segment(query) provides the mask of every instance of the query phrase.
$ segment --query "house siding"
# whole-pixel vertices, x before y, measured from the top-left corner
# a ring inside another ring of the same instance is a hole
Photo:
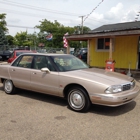
[[[138,42],[139,36],[119,36],[114,38],[114,50],[112,54],[112,59],[116,61],[115,66],[115,68],[128,68],[129,64],[130,61],[131,63],[131,69],[136,69],[137,61],[137,54]],[[96,38],[95,38],[91,40],[90,41],[90,47],[89,62],[90,66],[101,67],[105,67],[105,62],[109,57],[109,52],[100,52],[96,51]]]

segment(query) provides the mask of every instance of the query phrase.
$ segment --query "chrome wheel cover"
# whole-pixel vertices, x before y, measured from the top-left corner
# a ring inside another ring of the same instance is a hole
[[[13,85],[11,81],[10,80],[6,80],[5,83],[5,84],[4,88],[6,92],[10,93],[12,91],[13,87]]]
[[[81,109],[80,110],[84,107],[85,103],[85,99],[83,95],[80,91],[76,90],[74,92],[73,90],[70,94],[69,100],[70,104],[70,105],[73,109],[77,110]]]

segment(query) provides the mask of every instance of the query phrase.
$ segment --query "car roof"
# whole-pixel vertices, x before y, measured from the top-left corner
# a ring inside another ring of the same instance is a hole
[[[36,55],[49,56],[59,56],[72,55],[70,54],[61,54],[49,53],[29,53],[31,54],[27,53],[22,54],[20,55]]]
[[[16,52],[33,52],[30,50],[13,50]]]
[[[86,48],[79,48],[82,49],[88,49]]]

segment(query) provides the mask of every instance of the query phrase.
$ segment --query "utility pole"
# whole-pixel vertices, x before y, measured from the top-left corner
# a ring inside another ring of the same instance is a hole
[[[81,20],[82,18],[81,27],[81,34],[83,34],[83,18],[86,16],[80,16]]]
[[[81,34],[83,34],[83,18],[86,16],[80,16],[81,20],[82,18],[81,27]],[[80,41],[81,47],[83,47],[83,45],[82,41]]]

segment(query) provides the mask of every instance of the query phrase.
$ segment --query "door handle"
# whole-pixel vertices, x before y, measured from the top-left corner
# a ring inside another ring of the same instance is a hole
[[[15,71],[15,69],[12,69],[12,71]]]
[[[34,71],[33,74],[36,74]]]

